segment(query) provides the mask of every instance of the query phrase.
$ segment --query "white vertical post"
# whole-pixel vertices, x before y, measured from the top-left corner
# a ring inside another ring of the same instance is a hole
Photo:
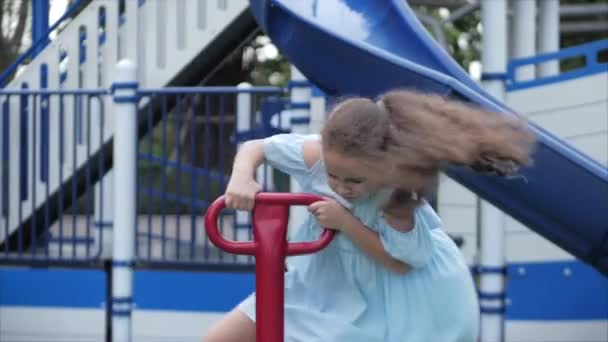
[[[312,90],[312,96],[310,102],[310,126],[309,124],[310,133],[320,134],[323,126],[326,120],[326,100],[324,94],[318,89],[315,86]]]
[[[124,25],[124,35],[125,39],[121,42],[121,46],[124,52],[121,57],[132,61],[137,64],[139,63],[138,54],[140,42],[139,35],[139,1],[125,1],[125,13],[126,19]]]
[[[309,116],[311,93],[311,89],[305,77],[293,64],[291,67],[291,82],[292,84],[290,98],[290,112],[289,119],[291,122],[292,133],[307,134],[310,132],[309,122],[310,118]],[[303,222],[307,212],[305,207],[299,206],[292,206],[290,210],[289,230],[290,234],[294,232],[294,228],[296,228],[299,223]],[[291,192],[300,192],[301,188],[295,179],[291,178],[290,183]]]
[[[114,92],[113,97],[115,124],[113,150],[115,175],[114,176],[114,193],[115,213],[112,270],[113,274],[112,293],[112,333],[114,342],[131,342],[131,321],[132,307],[134,247],[136,222],[136,183],[137,105],[137,69],[135,64],[128,60],[122,60],[117,64],[115,82],[112,86]]]
[[[291,81],[292,85],[291,89],[290,98],[291,105],[290,114],[291,125],[293,133],[308,134],[309,132],[309,114],[311,95],[311,88],[306,78],[293,64],[291,67]]]
[[[237,97],[237,132],[244,132],[252,130],[251,123],[257,121],[253,112],[252,103],[252,94],[248,92],[239,93]],[[272,168],[268,165],[261,165],[256,171],[256,180],[263,187],[264,191],[270,191],[274,188],[272,174]],[[237,88],[244,89],[248,89],[252,87],[250,83],[243,82],[238,85]]]
[[[100,251],[100,256],[103,260],[112,257],[113,235],[113,219],[114,213],[113,209],[114,193],[114,170],[109,170],[106,174],[95,186],[95,197],[94,220],[94,224],[96,233],[95,240],[96,246]]]
[[[558,51],[560,46],[560,40],[559,23],[560,19],[559,10],[560,5],[559,0],[543,0],[539,2],[539,8],[538,53],[540,54]],[[547,62],[543,63],[538,66],[538,77],[544,77],[559,74],[559,65],[557,60],[555,61]]]
[[[520,58],[534,56],[536,52],[536,0],[516,0],[511,2],[513,6],[513,14],[511,24],[511,34],[512,50],[510,54],[512,58]],[[519,81],[535,79],[535,65],[530,65],[521,67],[516,70],[516,79]]]
[[[251,130],[251,121],[252,117],[251,108],[252,110],[251,101],[251,93],[245,92],[237,94],[237,106],[236,129],[237,134],[249,131]],[[236,211],[235,224],[236,238],[240,241],[244,241],[248,240],[249,231],[241,228],[249,226],[249,217],[247,212],[241,211]],[[243,82],[238,85],[237,88],[242,89],[249,89],[252,87],[250,83]],[[240,255],[237,256],[237,260],[246,261],[249,257]],[[242,141],[238,141],[237,150],[242,145]]]
[[[498,209],[483,200],[480,207],[481,240],[480,259],[480,270],[481,274],[480,289],[481,319],[481,342],[499,342],[504,340],[504,276],[502,272],[505,260],[504,251],[504,216]],[[486,90],[495,97],[500,100],[504,98],[504,82],[501,76],[505,73],[507,53],[507,5],[506,0],[481,1],[483,35],[482,36],[482,63],[485,77],[482,77]]]
[[[237,133],[248,132],[251,128],[251,93],[238,93],[236,100],[236,129]],[[237,209],[235,221],[236,224],[234,228],[237,233],[237,239],[241,240],[242,227],[249,224],[249,218],[246,212]],[[251,84],[243,82],[236,87],[240,89],[247,89],[251,88]],[[241,141],[238,142],[237,149],[242,145]]]

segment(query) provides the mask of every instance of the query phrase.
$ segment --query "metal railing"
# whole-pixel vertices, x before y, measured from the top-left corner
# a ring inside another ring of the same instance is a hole
[[[66,264],[75,263],[89,263],[99,258],[100,246],[95,244],[103,236],[96,236],[95,221],[89,215],[93,213],[95,200],[94,181],[108,170],[103,149],[99,149],[102,137],[107,134],[106,109],[107,90],[35,90],[23,89],[19,90],[0,90],[0,143],[1,147],[0,192],[0,259],[5,262],[34,263],[55,261]]]
[[[580,45],[575,47],[565,48],[555,52],[542,54],[535,56],[515,59],[510,62],[507,67],[506,84],[507,90],[511,91],[549,84],[587,76],[595,74],[608,72],[608,38],[590,43]],[[553,75],[531,79],[518,80],[517,71],[520,69],[545,63],[558,63],[569,60],[576,60],[580,61],[580,67]]]
[[[121,102],[119,86],[110,90],[0,90],[0,158],[0,264],[97,265],[112,256],[112,229],[114,225],[114,157],[111,144],[106,137],[115,130],[109,125],[122,125],[111,104]],[[223,253],[209,243],[205,234],[203,216],[209,204],[224,192],[238,145],[246,140],[260,138],[286,131],[283,117],[291,103],[285,99],[286,90],[278,87],[197,87],[191,88],[135,89],[134,105],[138,109],[136,167],[137,183],[136,230],[134,263],[143,267],[251,267],[253,258]],[[251,240],[251,228],[248,214],[226,211],[220,223],[221,230],[226,237],[236,240]],[[264,165],[258,172],[258,179],[266,191],[289,190],[289,179]]]
[[[245,88],[220,87],[141,89],[139,101],[155,102],[155,106],[147,106],[142,125],[147,125],[149,133],[138,142],[138,219],[135,256],[138,264],[154,266],[199,266],[252,265],[252,258],[226,254],[209,243],[204,230],[203,217],[207,208],[212,201],[224,193],[228,181],[238,144],[246,140],[265,137],[281,131],[271,125],[271,119],[279,120],[286,103],[282,98],[284,92],[281,88],[269,87]],[[237,213],[228,210],[222,217],[220,228],[224,235],[234,240],[251,240],[251,229],[249,218],[237,220]],[[261,167],[258,179],[266,190],[277,190],[272,172],[268,167]],[[159,124],[152,128],[155,117],[160,117]]]

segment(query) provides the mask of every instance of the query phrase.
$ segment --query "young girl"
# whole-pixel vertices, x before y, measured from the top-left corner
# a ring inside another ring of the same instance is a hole
[[[475,289],[468,268],[459,250],[441,228],[441,221],[422,197],[443,166],[450,163],[470,166],[476,170],[509,175],[528,162],[533,139],[520,119],[488,112],[436,96],[400,90],[387,93],[377,102],[362,98],[347,99],[333,110],[320,136],[280,135],[245,143],[235,158],[233,173],[226,192],[227,207],[250,211],[254,205],[254,196],[261,189],[253,177],[256,169],[264,160],[295,178],[305,192],[321,195],[326,199],[309,206],[310,215],[295,233],[293,241],[317,240],[323,226],[340,232],[327,248],[315,254],[290,258],[285,276],[285,341],[322,342],[415,341],[476,342],[479,312]],[[253,293],[212,328],[204,339],[208,342],[255,341],[255,297]]]

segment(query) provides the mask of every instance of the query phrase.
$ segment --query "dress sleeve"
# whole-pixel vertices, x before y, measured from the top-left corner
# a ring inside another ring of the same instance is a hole
[[[314,137],[314,136],[295,134],[279,134],[264,139],[264,155],[266,162],[275,168],[293,177],[302,185],[309,173],[309,169],[304,161],[303,152],[303,145],[305,141]]]
[[[415,227],[410,231],[404,233],[393,228],[386,222],[381,213],[377,216],[376,227],[378,230],[381,242],[385,250],[394,258],[406,263],[415,268],[423,267],[431,258],[433,251],[433,240],[431,230],[440,227],[441,222],[438,217],[428,203],[424,202],[415,212]]]

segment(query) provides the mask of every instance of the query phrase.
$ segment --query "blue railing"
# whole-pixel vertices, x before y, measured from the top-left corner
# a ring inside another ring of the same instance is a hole
[[[556,52],[525,58],[515,59],[510,62],[507,67],[506,87],[509,91],[528,88],[553,83],[560,82],[599,73],[608,72],[608,56],[604,62],[599,60],[601,54],[608,54],[608,39],[598,41],[569,48],[562,49]],[[517,80],[517,74],[519,68],[537,65],[548,62],[558,62],[574,58],[580,58],[584,59],[584,65],[576,69],[559,73],[558,74],[529,80]]]
[[[104,134],[104,114],[103,97],[109,93],[105,90],[38,90],[24,88],[20,90],[0,90],[0,119],[2,123],[2,136],[0,140],[2,154],[2,166],[0,182],[2,208],[0,219],[1,235],[5,238],[0,241],[0,261],[12,263],[38,263],[59,262],[63,264],[88,264],[98,259],[100,250],[91,245],[81,246],[81,241],[92,239],[94,235],[93,223],[89,216],[81,216],[80,212],[93,212],[94,174],[105,174],[104,164],[100,162],[104,157],[94,159],[93,155],[98,151],[91,150],[93,131]],[[97,125],[89,120],[83,120],[94,107],[101,124]],[[91,162],[78,166],[76,155],[79,148]],[[59,130],[50,135],[51,124]],[[50,145],[54,146],[54,155],[50,154]]]
[[[94,190],[101,177],[109,171],[110,146],[106,140],[93,146],[91,139],[95,130],[98,137],[106,136],[108,113],[101,105],[95,120],[91,118],[90,102],[102,104],[112,94],[112,90],[58,90],[36,89],[0,90],[0,118],[2,125],[0,148],[3,168],[0,179],[0,220],[6,240],[0,242],[0,263],[21,264],[35,263],[73,265],[98,263],[109,255],[102,243],[113,223],[112,217],[101,210],[101,202],[112,201],[109,184]],[[194,265],[251,266],[253,259],[223,253],[209,243],[204,233],[203,216],[208,205],[223,192],[229,179],[233,158],[238,144],[246,140],[268,136],[282,131],[271,124],[271,119],[291,104],[284,99],[288,89],[276,87],[237,88],[233,87],[204,87],[176,88],[140,89],[136,93],[139,106],[138,181],[138,211],[136,247],[136,261],[141,264],[165,267]],[[251,239],[248,219],[237,222],[235,211],[226,211],[220,225],[226,237],[237,240]],[[8,171],[15,167],[18,162],[21,182],[19,188],[11,187]],[[246,130],[237,130],[237,111],[251,113]],[[285,179],[275,179],[274,184],[263,184],[269,190],[285,190]],[[8,204],[16,195],[22,209],[17,214],[10,212]],[[239,109],[237,103],[238,96],[248,96],[250,105]],[[85,164],[78,166],[76,153],[86,149]],[[20,141],[18,146],[9,128],[19,126]],[[10,232],[11,215],[17,215],[18,229]],[[57,188],[58,179],[66,180]],[[57,133],[50,134],[50,129],[59,129]],[[43,203],[37,209],[32,203]]]
[[[152,133],[140,140],[138,153],[139,159],[138,170],[139,216],[136,243],[136,257],[139,263],[150,265],[174,266],[195,265],[252,265],[253,260],[248,257],[239,257],[225,253],[212,246],[206,238],[202,219],[208,205],[223,193],[227,184],[237,146],[245,138],[258,138],[270,135],[276,132],[268,122],[272,113],[265,113],[267,99],[283,97],[285,89],[274,87],[237,88],[231,87],[196,87],[190,88],[175,87],[160,89],[138,89],[139,102],[156,102],[157,112],[150,106],[142,119]],[[220,223],[221,229],[228,238],[235,240],[251,239],[250,226],[237,223],[235,211],[227,211]],[[236,131],[237,110],[243,115],[243,108],[237,108],[238,95],[249,95],[251,106],[244,110],[251,112],[251,118],[244,118],[250,124],[247,131]],[[155,117],[160,121],[154,126]]]

